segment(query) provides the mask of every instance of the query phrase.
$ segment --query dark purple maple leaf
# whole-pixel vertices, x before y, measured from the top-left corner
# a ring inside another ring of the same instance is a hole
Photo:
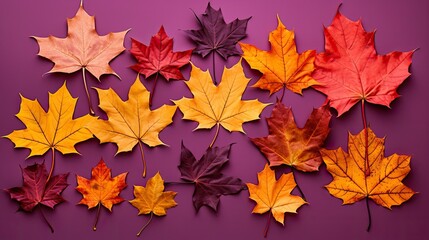
[[[51,208],[60,203],[65,201],[61,194],[64,189],[68,186],[67,181],[68,173],[52,176],[47,182],[48,173],[45,167],[45,164],[37,164],[37,163],[22,169],[23,185],[22,187],[16,187],[4,190],[10,194],[11,199],[18,201],[21,210],[30,212],[37,206],[40,204]]]
[[[227,176],[224,176],[221,172],[222,168],[229,160],[228,156],[232,145],[230,145],[220,148],[218,147],[208,148],[203,156],[197,161],[192,153],[186,148],[182,141],[180,165],[178,167],[181,173],[181,179],[188,182],[193,182],[195,185],[195,190],[193,196],[193,202],[194,206],[197,211],[204,205],[209,207],[216,211],[221,195],[228,195],[235,194],[246,188],[241,179]]]
[[[236,48],[236,43],[246,36],[247,23],[251,17],[241,20],[237,18],[233,21],[227,24],[224,19],[221,10],[222,9],[216,10],[211,7],[210,3],[208,3],[207,9],[200,19],[196,14],[195,16],[199,23],[201,28],[197,30],[188,30],[186,31],[189,35],[191,39],[197,43],[197,47],[194,52],[204,57],[213,51],[215,51],[225,59],[232,55],[240,55],[240,52]]]

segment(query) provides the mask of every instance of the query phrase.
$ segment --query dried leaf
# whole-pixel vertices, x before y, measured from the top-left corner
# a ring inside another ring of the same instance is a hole
[[[227,24],[224,19],[221,10],[222,9],[216,10],[211,7],[209,2],[205,12],[200,19],[197,15],[195,15],[201,28],[197,30],[186,30],[190,37],[197,45],[197,46],[194,52],[201,55],[203,57],[205,57],[212,52],[216,52],[225,59],[233,55],[240,55],[240,53],[235,46],[238,41],[246,37],[246,32],[247,24],[250,18],[239,20],[238,18]]]
[[[141,233],[148,225],[152,219],[153,215],[162,216],[166,215],[167,209],[174,207],[178,204],[173,200],[177,193],[176,192],[168,191],[164,192],[164,181],[161,176],[159,172],[157,172],[154,177],[150,178],[147,182],[146,187],[140,186],[134,186],[134,199],[130,201],[133,206],[139,210],[138,215],[145,214],[151,214],[150,219],[143,227],[137,235],[138,237]]]
[[[299,207],[306,203],[300,196],[291,195],[291,191],[295,188],[296,184],[294,178],[293,173],[284,174],[276,181],[275,172],[266,164],[263,171],[258,173],[258,180],[259,184],[257,185],[251,183],[247,183],[250,195],[250,199],[254,200],[257,203],[252,212],[255,213],[262,214],[269,211],[271,212],[276,221],[284,225],[284,215],[286,212],[295,213]],[[265,235],[267,235],[268,227],[267,224]]]
[[[87,179],[78,175],[77,176],[77,184],[76,190],[80,192],[83,197],[78,204],[82,204],[87,205],[89,210],[90,209],[98,206],[98,211],[95,223],[93,229],[95,232],[100,212],[101,204],[110,211],[112,211],[112,205],[120,203],[125,200],[119,196],[120,192],[127,186],[126,181],[127,172],[119,174],[119,175],[113,178],[111,176],[111,169],[107,167],[104,161],[100,159],[100,162],[92,169],[91,174],[91,178]]]
[[[102,74],[112,74],[119,77],[110,66],[109,62],[123,51],[125,50],[123,44],[125,35],[128,30],[117,33],[110,33],[104,36],[99,36],[95,28],[95,18],[88,15],[84,9],[81,1],[80,6],[75,16],[71,19],[67,19],[68,33],[66,38],[59,38],[52,36],[44,38],[38,37],[34,37],[39,46],[39,51],[38,55],[51,60],[54,64],[53,68],[48,72],[72,73],[81,70],[90,113],[93,115],[95,114],[92,108],[85,75],[86,70],[99,80]]]
[[[219,148],[218,147],[208,148],[203,156],[197,161],[192,153],[184,146],[182,141],[182,145],[179,169],[181,173],[181,179],[195,184],[195,190],[193,196],[193,202],[194,206],[197,211],[204,205],[209,207],[216,211],[221,196],[224,195],[236,194],[245,188],[244,183],[238,178],[225,176],[220,172],[224,166],[229,160],[229,155],[231,144],[225,147]]]
[[[40,48],[38,55],[48,59],[55,63],[53,67],[49,72],[73,73],[84,68],[98,79],[104,74],[112,74],[117,75],[109,65],[108,63],[120,53],[125,50],[123,43],[125,35],[128,30],[117,33],[110,33],[104,36],[99,36],[96,31],[95,26],[95,18],[86,12],[81,4],[76,14],[73,18],[67,19],[68,33],[66,38],[59,38],[52,36],[44,38],[38,37],[34,37],[38,43]]]
[[[260,112],[269,104],[263,104],[256,99],[252,100],[240,100],[243,94],[249,81],[245,76],[240,62],[229,69],[225,68],[223,74],[221,83],[217,87],[212,83],[210,73],[207,71],[204,72],[200,69],[192,65],[190,80],[186,82],[187,85],[194,97],[193,99],[184,97],[179,100],[173,101],[183,113],[183,119],[197,121],[199,124],[196,129],[209,129],[216,125],[218,129],[221,125],[229,131],[239,131],[245,133],[241,125],[246,122],[259,119]]]
[[[284,164],[302,171],[307,172],[317,171],[322,161],[319,151],[329,133],[329,124],[331,116],[327,105],[314,109],[303,128],[298,128],[295,122],[292,109],[287,107],[278,101],[273,110],[270,118],[266,118],[269,130],[269,135],[261,138],[251,138],[251,140],[260,150],[266,157],[270,163],[270,166],[276,166]]]
[[[407,71],[411,63],[411,58],[414,51],[404,52],[392,52],[386,55],[378,55],[375,50],[374,41],[375,32],[368,33],[364,30],[360,20],[354,22],[345,17],[338,11],[332,23],[332,24],[325,29],[325,52],[317,55],[315,63],[317,69],[312,76],[321,84],[313,86],[316,90],[326,94],[331,106],[337,110],[339,116],[345,113],[354,105],[359,102],[364,101],[389,107],[390,103],[399,96],[396,91],[397,87],[411,74]]]
[[[314,61],[316,54],[315,50],[308,50],[300,54],[297,53],[296,46],[294,39],[294,32],[286,29],[278,16],[278,25],[277,29],[271,32],[269,36],[269,41],[271,45],[271,50],[265,51],[259,49],[252,45],[243,43],[239,43],[243,53],[243,57],[249,64],[252,69],[259,70],[263,75],[253,86],[265,90],[269,90],[271,95],[283,88],[287,88],[293,92],[301,94],[303,89],[307,88],[317,83],[311,76],[314,69]]]
[[[143,164],[144,164],[143,176],[145,176],[146,170],[145,162],[143,157],[142,142],[151,147],[161,145],[165,145],[158,137],[159,132],[172,122],[172,118],[176,110],[176,106],[165,105],[153,111],[149,107],[149,93],[140,81],[139,74],[130,88],[127,101],[123,101],[114,90],[110,89],[106,90],[96,89],[98,93],[100,101],[99,107],[107,114],[109,120],[97,120],[90,125],[91,132],[99,139],[101,143],[110,142],[116,143],[118,147],[117,153],[131,151],[138,144],[141,151]]]
[[[349,134],[349,144],[348,142],[349,153],[344,152],[340,147],[336,150],[330,150],[322,149],[321,154],[329,172],[333,177],[333,181],[326,186],[331,195],[343,200],[343,204],[352,204],[365,198],[369,198],[379,205],[390,209],[394,205],[399,205],[411,198],[415,193],[414,191],[403,184],[402,180],[406,177],[410,170],[410,156],[394,154],[388,157],[384,157],[384,138],[378,138],[370,128],[367,128],[368,132],[368,156],[370,175],[366,176],[365,151],[365,129],[356,135]]]
[[[158,73],[163,76],[166,80],[175,79],[180,80],[185,79],[179,69],[183,66],[189,63],[192,51],[190,50],[179,52],[173,52],[173,39],[168,37],[162,25],[159,32],[151,38],[150,46],[141,43],[134,39],[130,39],[132,40],[130,52],[136,59],[138,63],[132,66],[132,69],[142,74],[147,78]]]
[[[64,189],[68,186],[67,181],[68,174],[63,174],[52,176],[48,181],[48,173],[44,164],[39,164],[35,164],[22,169],[23,185],[22,187],[14,187],[6,190],[10,195],[11,199],[18,201],[21,209],[30,212],[37,206],[43,205],[53,209],[56,205],[65,201],[61,194]]]
[[[31,212],[37,205],[44,219],[44,220],[53,233],[54,229],[47,219],[41,207],[42,205],[53,209],[56,205],[65,201],[61,194],[68,185],[67,182],[68,173],[54,176],[49,176],[44,163],[40,164],[35,163],[34,165],[28,166],[23,169],[22,168],[23,186],[11,188],[6,190],[10,195],[11,199],[18,201],[20,208],[25,211]]]

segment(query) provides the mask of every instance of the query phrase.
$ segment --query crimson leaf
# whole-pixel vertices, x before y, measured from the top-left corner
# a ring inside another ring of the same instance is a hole
[[[181,179],[188,182],[193,182],[195,185],[195,190],[193,196],[193,202],[194,206],[197,211],[204,205],[209,207],[216,211],[221,195],[229,195],[238,193],[245,188],[245,184],[238,178],[224,176],[221,172],[222,168],[229,160],[228,156],[232,145],[230,145],[220,148],[218,147],[208,148],[203,156],[197,161],[192,153],[182,143],[180,164],[178,167],[181,173]]]
[[[64,189],[68,186],[67,181],[68,173],[52,176],[47,182],[48,173],[44,164],[37,164],[37,163],[22,169],[23,185],[22,187],[17,187],[6,189],[12,199],[18,200],[21,209],[25,211],[31,211],[39,204],[52,208],[58,204],[65,201],[61,194]]]

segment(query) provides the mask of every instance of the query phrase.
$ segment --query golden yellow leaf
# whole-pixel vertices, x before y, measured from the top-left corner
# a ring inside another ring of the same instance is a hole
[[[268,104],[261,103],[257,99],[251,100],[240,100],[243,94],[249,81],[245,76],[241,64],[241,60],[238,63],[229,69],[225,68],[220,85],[214,86],[209,71],[204,71],[193,65],[190,78],[186,83],[195,98],[183,98],[179,100],[173,101],[183,113],[183,119],[197,121],[199,124],[196,129],[209,129],[216,125],[219,129],[220,124],[229,131],[238,131],[243,132],[242,123],[258,119],[261,112]]]
[[[340,148],[333,150],[322,149],[321,153],[328,170],[333,177],[333,181],[326,186],[327,190],[334,196],[343,200],[343,204],[351,204],[366,198],[374,200],[377,204],[390,209],[394,205],[399,205],[412,197],[415,193],[413,190],[403,184],[402,181],[410,171],[410,156],[394,154],[388,157],[384,157],[384,138],[377,138],[373,131],[368,127],[368,155],[369,175],[365,174],[366,170],[365,157],[365,129],[356,135],[349,134],[349,141],[348,146],[349,150],[348,154]]]
[[[302,89],[306,88],[318,83],[310,76],[314,69],[314,62],[316,54],[315,50],[308,50],[300,54],[297,53],[294,37],[294,32],[286,29],[278,16],[278,25],[277,29],[271,32],[269,36],[269,41],[271,45],[271,50],[267,51],[260,50],[251,44],[239,43],[241,48],[243,51],[243,58],[248,62],[252,69],[259,70],[263,75],[254,86],[265,90],[269,90],[271,95],[272,94],[285,87],[296,93],[302,94]]]
[[[306,203],[300,196],[291,195],[291,191],[295,188],[296,184],[294,178],[293,173],[283,174],[276,182],[275,173],[273,170],[272,171],[267,163],[263,170],[258,173],[258,180],[259,184],[257,185],[251,183],[247,183],[250,195],[250,199],[254,200],[257,203],[252,212],[260,214],[270,211],[275,219],[275,220],[284,225],[284,214],[287,212],[292,213],[296,213],[296,210],[301,206]]]
[[[31,151],[28,157],[46,154],[48,150],[52,149],[52,164],[48,179],[52,174],[55,163],[55,155],[54,150],[57,150],[63,154],[78,153],[74,146],[77,143],[84,141],[93,137],[92,133],[87,129],[88,125],[95,121],[95,118],[87,114],[73,120],[73,116],[77,100],[70,95],[65,82],[62,87],[55,93],[49,93],[49,110],[46,112],[41,106],[37,99],[31,100],[21,96],[21,104],[19,113],[16,115],[24,124],[28,128],[14,131],[5,137],[9,139],[14,143],[16,148],[29,148]]]
[[[114,90],[110,89],[106,90],[100,89],[96,89],[98,93],[100,101],[99,107],[107,114],[109,120],[98,120],[94,122],[89,126],[92,133],[99,139],[101,143],[110,142],[116,143],[118,147],[117,153],[131,151],[138,144],[141,151],[144,167],[143,176],[145,176],[146,170],[145,162],[143,157],[142,142],[151,147],[165,144],[159,138],[159,132],[172,122],[172,118],[176,110],[176,106],[165,105],[153,111],[149,108],[149,93],[140,81],[139,74],[130,88],[127,101],[123,101]]]
[[[135,198],[129,202],[140,211],[139,212],[138,215],[145,214],[151,214],[150,219],[142,228],[137,235],[139,236],[144,229],[150,222],[154,214],[158,216],[165,216],[168,208],[175,207],[177,204],[174,199],[177,193],[172,191],[168,191],[164,192],[164,181],[161,176],[159,172],[157,172],[154,177],[150,178],[147,182],[146,187],[140,186],[134,186],[134,194]]]
[[[93,229],[96,230],[96,226],[99,216],[100,210],[100,206],[102,205],[112,212],[112,206],[121,202],[125,200],[119,196],[120,192],[127,186],[126,181],[127,172],[119,174],[119,175],[113,178],[111,176],[111,172],[110,168],[108,168],[103,160],[99,160],[101,161],[92,169],[91,174],[91,179],[87,179],[78,175],[77,176],[77,185],[76,190],[80,192],[84,196],[78,204],[84,204],[88,206],[88,210],[97,206],[98,206],[98,211],[95,223]]]

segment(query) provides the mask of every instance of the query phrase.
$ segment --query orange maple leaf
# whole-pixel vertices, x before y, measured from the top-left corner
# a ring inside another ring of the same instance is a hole
[[[299,55],[296,49],[296,45],[294,39],[294,32],[286,29],[278,16],[278,25],[277,29],[271,32],[269,36],[269,41],[271,44],[271,50],[265,51],[259,49],[252,45],[243,43],[239,43],[243,53],[243,57],[248,63],[252,69],[258,70],[264,75],[252,86],[266,90],[270,90],[270,94],[286,88],[294,92],[301,94],[303,89],[307,88],[318,83],[311,76],[314,69],[314,61],[316,54],[315,50],[307,50]]]
[[[296,210],[301,206],[306,203],[300,196],[291,195],[291,191],[295,188],[296,184],[294,178],[293,173],[283,174],[276,182],[275,171],[271,170],[268,164],[266,164],[263,170],[258,173],[258,178],[259,184],[257,185],[251,183],[247,183],[250,195],[250,199],[254,200],[257,204],[254,208],[252,212],[262,214],[270,210],[275,220],[284,225],[284,214],[287,212],[292,213],[296,213]],[[265,229],[265,238],[267,234],[269,226],[269,220]],[[269,219],[270,219],[270,215],[268,215]]]
[[[123,43],[125,35],[129,30],[116,33],[112,32],[103,36],[98,35],[95,28],[95,18],[91,16],[85,11],[82,2],[76,14],[73,18],[67,19],[68,33],[66,38],[59,38],[51,36],[45,38],[39,37],[34,37],[40,47],[38,55],[54,62],[54,66],[48,73],[56,72],[67,73],[71,73],[82,70],[84,84],[88,99],[90,110],[93,115],[93,112],[91,107],[89,94],[85,76],[85,71],[89,72],[99,80],[102,74],[112,74],[120,78],[109,65],[109,62],[123,51],[125,50]]]
[[[348,154],[340,148],[333,150],[322,149],[321,154],[329,172],[333,176],[333,180],[326,187],[330,194],[343,200],[343,204],[351,204],[366,198],[368,203],[368,199],[372,199],[377,204],[390,209],[394,205],[399,205],[411,198],[415,193],[413,190],[403,184],[402,180],[406,177],[410,170],[410,156],[394,154],[388,157],[384,157],[384,138],[377,138],[373,131],[367,127],[368,135],[368,145],[365,144],[365,129],[356,135],[349,134],[349,140],[348,144],[349,152]],[[369,175],[366,174],[365,151],[366,147],[368,150],[368,157]],[[369,222],[368,230],[371,227]]]
[[[95,231],[100,212],[101,204],[105,207],[110,211],[112,211],[112,206],[121,202],[125,200],[119,196],[120,192],[127,186],[126,181],[127,172],[119,174],[119,175],[113,178],[111,176],[111,172],[110,168],[108,168],[103,160],[99,160],[101,161],[92,169],[91,174],[91,179],[87,179],[78,175],[77,176],[77,185],[76,190],[80,192],[83,196],[82,200],[77,204],[83,204],[87,205],[89,210],[90,209],[98,206],[98,210],[96,220],[93,229]]]

